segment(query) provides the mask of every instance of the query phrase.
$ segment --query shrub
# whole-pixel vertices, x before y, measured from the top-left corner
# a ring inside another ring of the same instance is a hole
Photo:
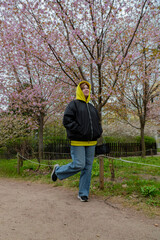
[[[0,154],[5,154],[7,152],[7,148],[5,147],[0,147]]]
[[[26,152],[30,154],[31,154],[31,153],[33,149],[34,143],[33,144],[34,140],[34,139],[31,135],[30,137],[21,137],[13,139],[7,142],[6,145],[7,153],[10,154],[17,154],[17,152],[20,152],[22,154],[26,153]]]
[[[151,148],[153,151],[152,152],[153,154],[157,154],[157,149],[156,142],[155,138],[149,136],[145,136],[144,138],[146,151],[147,154],[150,153]],[[136,138],[137,143],[140,143],[141,142],[141,138],[142,137],[138,136]]]
[[[150,145],[154,143],[156,143],[156,142],[155,138],[148,136],[144,136],[144,140],[146,145]],[[140,143],[141,141],[141,136],[136,136],[135,138],[136,142]]]
[[[105,143],[115,143],[119,142],[120,143],[132,143],[132,142],[136,143],[140,143],[141,141],[141,136],[131,137],[133,136],[121,136],[123,137],[119,136],[104,136],[103,138]],[[149,136],[145,136],[144,138],[146,146],[147,145],[152,145],[153,143],[157,143],[156,142],[155,138]]]
[[[128,143],[135,142],[135,139],[133,137],[129,136],[124,137],[123,135],[123,137],[117,136],[118,137],[114,136],[104,136],[103,139],[105,143]]]
[[[158,189],[154,186],[143,186],[145,187],[141,187],[141,191],[142,195],[146,197],[151,196],[156,196],[157,192],[158,194]]]

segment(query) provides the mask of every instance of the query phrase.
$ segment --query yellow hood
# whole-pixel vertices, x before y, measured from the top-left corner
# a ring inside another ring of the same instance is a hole
[[[90,96],[91,86],[89,82],[85,81],[81,81],[78,85],[76,91],[76,99],[79,100],[85,101],[87,104],[90,100]],[[83,93],[83,91],[82,91],[80,86],[82,83],[86,83],[89,87],[89,95],[87,99],[87,101]]]

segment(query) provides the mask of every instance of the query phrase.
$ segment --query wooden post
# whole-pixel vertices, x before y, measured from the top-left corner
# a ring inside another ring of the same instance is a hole
[[[115,180],[115,176],[114,169],[113,159],[107,159],[109,160],[109,164],[111,175],[111,180],[114,181]]]
[[[19,154],[17,154],[17,173],[20,174],[20,168],[21,162]]]
[[[20,158],[20,167],[24,166],[23,165],[23,160],[24,159]]]
[[[104,157],[103,156],[99,156],[99,164],[100,170],[99,168],[100,172],[99,178],[100,184],[100,189],[102,189],[103,191],[104,187]]]

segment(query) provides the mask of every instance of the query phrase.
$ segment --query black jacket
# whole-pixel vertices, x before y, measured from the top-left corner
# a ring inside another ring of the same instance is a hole
[[[98,112],[95,107],[91,104],[80,100],[74,100],[69,103],[64,113],[63,122],[63,124],[67,131],[67,136],[70,140],[81,141],[94,141],[98,139],[101,136],[102,132],[102,128],[101,126],[99,117]]]

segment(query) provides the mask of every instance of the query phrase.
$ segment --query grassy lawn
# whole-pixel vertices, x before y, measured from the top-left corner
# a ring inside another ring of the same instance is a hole
[[[113,182],[111,179],[111,175],[109,166],[109,162],[107,158],[104,159],[104,190],[99,189],[99,160],[95,158],[93,165],[91,185],[91,189],[90,193],[96,195],[101,196],[105,198],[116,199],[120,199],[128,205],[133,205],[138,209],[148,209],[151,213],[155,214],[160,215],[160,167],[136,164],[138,162],[146,164],[155,165],[160,166],[160,156],[155,157],[147,157],[143,159],[139,157],[122,158],[125,160],[135,162],[135,163],[122,162],[120,159],[114,160],[115,179]],[[21,169],[20,175],[17,174],[17,159],[6,160],[4,159],[0,161],[0,177],[17,178],[32,181],[36,181],[44,183],[51,183],[57,186],[63,186],[73,188],[76,190],[78,189],[79,179],[80,174],[77,174],[67,179],[62,181],[58,180],[57,182],[53,183],[50,179],[50,174],[53,168],[45,165],[53,165],[57,163],[61,165],[66,164],[72,160],[43,161],[41,166],[38,171],[38,165],[36,160],[31,160],[34,162],[24,161],[23,165]]]

